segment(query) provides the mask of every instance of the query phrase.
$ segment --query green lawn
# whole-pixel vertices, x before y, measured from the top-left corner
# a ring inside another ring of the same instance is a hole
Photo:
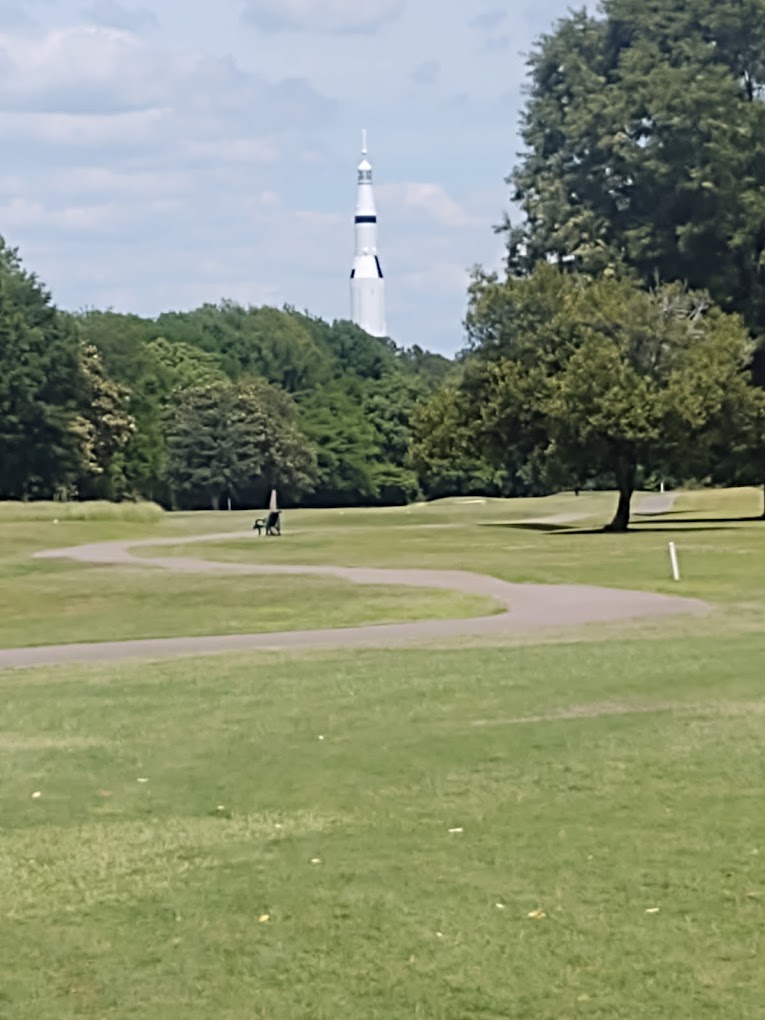
[[[0,672],[0,1019],[5,1020],[338,1020],[466,1020],[706,1020],[760,1020],[765,994],[762,954],[765,925],[765,522],[741,520],[760,512],[760,493],[684,493],[671,513],[622,536],[598,534],[614,498],[600,494],[513,503],[452,501],[399,510],[289,512],[283,538],[183,545],[185,536],[246,528],[250,515],[183,514],[154,519],[68,520],[55,525],[0,515],[1,625],[32,641],[49,626],[63,635],[144,636],[253,627],[247,606],[273,581],[293,583],[272,605],[300,597],[318,613],[408,612],[426,592],[358,589],[334,594],[317,578],[212,577],[29,560],[33,549],[113,538],[177,537],[184,555],[278,562],[463,567],[517,580],[591,582],[699,595],[716,606],[711,616],[573,631],[555,643],[411,650],[287,655],[251,654],[165,662]],[[667,541],[678,543],[684,580],[668,580]]]
[[[456,568],[490,574],[511,581],[546,583],[580,583],[647,590],[702,598],[724,607],[723,627],[765,627],[765,521],[751,519],[761,511],[762,492],[749,490],[683,492],[670,513],[656,517],[634,517],[633,530],[627,535],[606,534],[600,530],[614,509],[612,493],[570,494],[535,500],[442,501],[434,504],[388,510],[334,511],[297,511],[286,513],[284,539],[253,541],[235,535],[228,542],[184,543],[171,548],[136,550],[141,556],[179,555],[223,561],[394,567]],[[678,546],[682,576],[679,584],[672,581],[668,551],[669,540]],[[562,521],[580,514],[583,519]],[[242,514],[239,527],[247,525]]]
[[[95,566],[64,560],[34,560],[31,554],[40,549],[114,539],[162,538],[242,526],[243,517],[233,520],[227,514],[173,515],[147,520],[59,520],[58,524],[27,519],[8,520],[0,503],[0,647],[9,647],[140,638],[279,631],[489,615],[500,609],[495,601],[448,591],[359,585],[326,578],[181,575],[140,565],[124,567]]]
[[[300,629],[322,629],[405,621],[490,615],[503,609],[493,600],[446,591],[378,586],[360,586],[337,580],[312,577],[185,576],[139,568],[72,567],[58,565],[38,570],[0,595],[0,647],[19,647],[78,642],[91,642],[174,636],[272,632]]]
[[[761,964],[765,877],[763,635],[727,640],[586,643],[511,649],[216,658],[164,664],[5,673],[0,718],[0,917],[0,1014],[16,1020],[67,1020],[73,1018],[280,1020],[350,1016],[372,1020],[493,1018],[758,1018],[765,1000],[765,971]]]

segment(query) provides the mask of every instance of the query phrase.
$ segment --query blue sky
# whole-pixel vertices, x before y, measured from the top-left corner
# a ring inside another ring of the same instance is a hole
[[[355,174],[362,126],[367,128],[376,179],[381,256],[386,276],[389,332],[397,341],[451,354],[461,346],[467,276],[472,265],[499,266],[503,243],[491,230],[507,206],[506,178],[518,149],[517,128],[525,73],[524,52],[569,9],[566,0],[528,0],[470,5],[423,0],[170,0],[143,7],[112,0],[0,0],[0,133],[4,139],[0,181],[0,231],[66,308],[105,307],[146,314],[228,298],[250,304],[291,304],[330,319],[348,317]]]

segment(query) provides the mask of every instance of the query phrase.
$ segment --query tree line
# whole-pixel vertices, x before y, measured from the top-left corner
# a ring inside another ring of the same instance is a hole
[[[762,484],[765,470],[765,0],[603,0],[597,13],[573,12],[539,40],[529,60],[529,85],[522,130],[524,149],[507,181],[520,218],[499,224],[508,245],[503,273],[475,271],[469,291],[465,347],[455,360],[371,337],[347,321],[329,323],[292,308],[246,308],[230,302],[150,318],[93,310],[70,316],[56,309],[40,282],[23,268],[16,252],[0,242],[0,498],[148,498],[173,507],[261,506],[273,485],[288,505],[387,504],[454,494],[527,495],[588,486],[619,489],[612,529],[627,528],[634,489],[665,481]]]
[[[272,487],[277,487],[284,505],[400,504],[425,494],[408,456],[413,408],[431,394],[452,366],[447,359],[415,347],[404,351],[391,341],[372,338],[349,322],[327,322],[290,308],[246,308],[230,302],[149,318],[92,309],[73,316],[56,308],[41,282],[22,266],[18,253],[0,240],[0,499],[149,499],[175,508],[263,506]]]

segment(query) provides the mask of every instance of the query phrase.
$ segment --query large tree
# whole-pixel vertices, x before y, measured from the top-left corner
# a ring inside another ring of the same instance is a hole
[[[85,382],[82,369],[80,343],[74,324],[58,312],[36,277],[24,270],[17,253],[0,238],[0,498],[9,499],[51,498],[60,493],[69,492],[80,471],[80,441],[72,428],[81,404]]]
[[[631,279],[606,275],[596,278],[564,274],[543,264],[525,279],[478,275],[472,285],[468,324],[473,349],[461,382],[448,393],[434,398],[430,412],[420,416],[419,456],[445,457],[453,433],[456,454],[479,453],[499,467],[523,461],[541,464],[553,480],[581,484],[592,478],[610,478],[618,487],[619,499],[611,530],[626,530],[639,468],[664,466],[690,457],[698,442],[722,416],[730,392],[747,393],[746,369],[752,350],[748,334],[738,317],[721,312],[707,297],[672,284],[647,292]],[[439,426],[436,413],[440,407],[447,427]]]
[[[313,483],[316,473],[315,451],[297,424],[297,412],[288,396],[263,382],[233,383],[227,381],[205,384],[180,391],[168,408],[166,430],[168,476],[176,498],[186,505],[206,504],[217,510],[228,499],[246,504],[261,503],[272,486],[278,488],[285,499],[293,499]]]
[[[525,150],[509,180],[524,220],[516,227],[507,222],[510,272],[526,273],[541,260],[550,259],[593,273],[622,264],[633,268],[646,284],[677,280],[707,291],[724,310],[740,312],[756,337],[765,336],[765,0],[602,0],[599,14],[572,13],[540,40],[530,59],[530,88],[523,124]]]

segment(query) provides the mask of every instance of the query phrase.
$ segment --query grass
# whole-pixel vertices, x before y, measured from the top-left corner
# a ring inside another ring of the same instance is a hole
[[[80,642],[95,642],[173,636],[275,632],[302,629],[323,629],[414,620],[490,615],[502,609],[493,600],[446,591],[352,584],[338,580],[309,577],[192,576],[150,571],[144,568],[90,568],[55,564],[30,574],[0,596],[0,647],[21,647]]]
[[[201,575],[183,576],[139,565],[126,567],[92,566],[65,560],[36,560],[31,557],[36,550],[114,539],[164,538],[241,524],[225,515],[116,515],[112,518],[86,507],[80,513],[54,523],[31,505],[27,517],[4,516],[0,505],[0,647],[22,647],[34,645],[143,638],[294,630],[489,615],[499,610],[492,600],[449,591],[354,585],[339,580],[299,577],[261,577]]]
[[[66,1020],[77,1017],[323,1020],[343,1015],[374,1020],[492,1018],[757,1018],[765,995],[765,973],[759,964],[765,904],[762,737],[764,637],[575,644],[511,649],[242,657],[4,675],[0,720],[0,917],[0,1014],[19,1020]]]
[[[681,493],[671,513],[657,517],[634,517],[632,531],[626,535],[604,534],[600,529],[613,510],[612,493],[569,494],[538,500],[447,501],[404,509],[355,511],[299,511],[286,514],[286,535],[283,541],[243,542],[239,536],[223,542],[185,543],[161,550],[161,555],[180,555],[224,561],[395,567],[419,567],[470,570],[514,581],[544,583],[580,583],[647,590],[706,599],[725,607],[724,629],[734,622],[739,626],[765,627],[765,522],[750,519],[761,510],[762,493],[754,489]],[[679,549],[682,578],[679,584],[672,581],[667,546],[672,539]],[[156,554],[149,548],[139,551],[144,557]]]
[[[763,739],[765,735],[765,523],[742,520],[760,512],[758,492],[684,493],[671,514],[638,523],[626,537],[594,533],[612,510],[612,497],[600,493],[515,503],[450,501],[403,510],[289,512],[284,538],[191,545],[186,536],[247,526],[236,514],[171,515],[156,521],[69,521],[47,529],[28,519],[3,523],[0,556],[7,626],[29,636],[48,627],[104,633],[118,625],[138,637],[166,628],[252,626],[242,605],[305,596],[306,611],[328,612],[333,599],[301,577],[275,600],[264,599],[266,578],[222,578],[29,560],[32,549],[112,538],[178,537],[178,554],[271,562],[467,568],[517,580],[590,582],[699,595],[717,606],[712,616],[611,627],[606,641],[584,629],[549,644],[373,652],[235,656],[0,673],[0,1017],[16,1020],[303,1020],[401,1020],[527,1020],[758,1020],[762,1015],[765,839]],[[667,541],[679,543],[683,581],[668,580]],[[372,604],[354,588],[340,618]],[[413,605],[420,591],[377,593]]]
[[[5,525],[9,522],[42,522],[55,523],[76,521],[99,522],[123,522],[156,523],[163,517],[164,511],[158,505],[149,502],[123,503],[117,504],[105,501],[75,502],[64,502],[42,501],[29,503],[17,501],[0,501],[0,523]]]
[[[252,514],[198,513],[157,515],[152,504],[128,506],[111,517],[101,505],[70,509],[66,504],[0,506],[0,647],[155,637],[303,629],[483,615],[497,610],[494,602],[443,591],[359,587],[325,579],[199,575],[175,576],[167,571],[91,566],[71,562],[32,560],[35,550],[112,539],[178,538],[178,546],[136,549],[137,556],[180,555],[234,562],[452,568],[482,572],[510,580],[549,583],[583,583],[643,589],[699,597],[721,605],[719,631],[765,627],[765,572],[759,568],[765,553],[765,523],[738,519],[756,515],[762,495],[754,490],[683,493],[671,515],[637,520],[628,536],[606,535],[597,530],[612,512],[613,496],[607,493],[569,494],[537,500],[453,500],[392,510],[288,511],[283,539],[257,539],[250,530]],[[667,553],[668,539],[678,543],[683,577],[681,584],[671,581]],[[231,530],[232,538],[225,542],[188,543],[185,538]],[[709,623],[682,620],[676,624],[686,632],[703,632]],[[72,517],[51,518],[64,507]]]

